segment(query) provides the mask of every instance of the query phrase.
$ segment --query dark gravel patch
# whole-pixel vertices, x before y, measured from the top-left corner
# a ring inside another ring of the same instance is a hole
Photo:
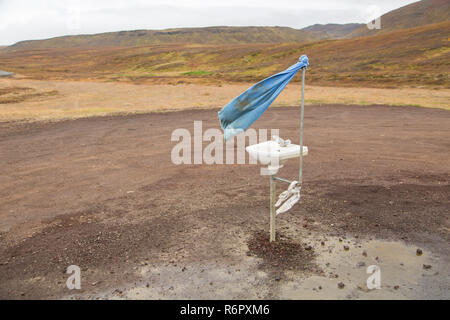
[[[279,275],[286,270],[291,270],[300,271],[304,273],[317,273],[321,271],[314,262],[315,256],[314,250],[311,246],[295,241],[290,237],[280,233],[276,234],[276,241],[272,242],[269,241],[269,236],[267,231],[256,231],[248,241],[248,255],[259,257],[262,261],[259,267],[262,269]]]

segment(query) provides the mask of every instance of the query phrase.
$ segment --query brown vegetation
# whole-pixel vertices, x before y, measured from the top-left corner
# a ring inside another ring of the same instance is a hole
[[[0,65],[5,69],[33,79],[91,79],[107,81],[123,81],[137,83],[147,82],[156,83],[187,83],[231,81],[256,81],[281,70],[294,63],[301,54],[309,54],[311,65],[309,72],[308,82],[315,85],[395,87],[408,86],[449,87],[449,65],[450,49],[447,38],[450,31],[450,21],[436,24],[369,37],[341,40],[328,40],[308,43],[215,45],[187,44],[171,44],[124,48],[114,47],[53,49],[0,52]]]
[[[392,31],[422,26],[430,24],[448,21],[450,20],[450,1],[446,0],[421,0],[389,12],[381,16],[381,29],[369,29],[363,26],[351,33],[346,35],[351,38],[354,37],[368,36],[390,32]]]
[[[8,50],[30,50],[56,48],[116,47],[130,47],[160,44],[187,44],[191,43],[204,44],[235,44],[268,43],[303,42],[343,37],[349,34],[360,26],[360,24],[328,24],[326,25],[314,25],[300,30],[287,27],[258,27],[254,26],[244,27],[233,27],[227,26],[196,28],[180,28],[160,30],[139,30],[112,32],[89,35],[75,35],[58,37],[41,40],[29,40],[19,42],[9,47]]]
[[[44,91],[38,92],[33,88],[27,87],[0,87],[0,104],[10,104],[22,102],[30,100],[34,100],[37,98],[42,98],[54,96],[59,95],[57,90]]]
[[[210,84],[146,84],[137,85],[121,82],[65,81],[57,81],[14,79],[10,80],[0,79],[0,89],[7,90],[11,87],[31,88],[35,91],[21,91],[20,94],[57,92],[57,94],[43,98],[36,97],[32,98],[28,95],[28,99],[19,102],[17,98],[6,103],[0,104],[0,121],[23,120],[29,121],[70,119],[111,114],[122,114],[172,111],[176,110],[220,108],[229,102],[233,98],[251,86],[248,82],[229,84],[225,83],[216,85]],[[400,106],[411,105],[424,107],[449,109],[450,91],[445,89],[437,90],[426,88],[401,88],[389,89],[383,88],[329,87],[313,86],[306,84],[306,104],[347,104],[362,105],[385,104]],[[291,83],[276,100],[273,107],[284,106],[298,106],[300,99],[300,83]]]

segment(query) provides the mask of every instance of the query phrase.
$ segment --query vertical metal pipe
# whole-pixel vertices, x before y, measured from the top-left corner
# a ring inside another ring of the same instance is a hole
[[[300,146],[299,167],[299,178],[298,182],[301,187],[302,184],[302,176],[303,156],[303,132],[304,112],[304,98],[305,78],[305,74],[306,68],[302,68],[302,76],[301,97],[301,106],[300,127]]]
[[[276,185],[275,178],[274,180],[274,175],[271,175],[270,178],[270,242],[271,242],[275,241],[276,237],[275,220],[276,215],[275,208]]]

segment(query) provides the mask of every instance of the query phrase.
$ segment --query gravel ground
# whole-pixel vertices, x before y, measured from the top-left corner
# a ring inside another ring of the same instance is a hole
[[[344,299],[411,298],[449,298],[449,203],[450,111],[410,107],[329,105],[325,106],[307,106],[305,114],[305,144],[310,148],[304,164],[304,182],[301,203],[288,212],[277,217],[278,240],[276,244],[268,244],[269,182],[256,165],[174,165],[169,158],[175,143],[170,140],[173,129],[185,128],[193,132],[193,120],[203,120],[203,130],[219,127],[216,110],[199,110],[111,117],[88,118],[69,121],[28,123],[8,122],[0,123],[0,233],[0,299],[36,299],[211,298],[340,298]],[[283,107],[268,110],[256,124],[256,128],[281,128],[280,136],[298,142],[298,108]],[[382,290],[368,290],[364,283],[367,276],[365,266],[378,264],[383,272]],[[66,288],[66,268],[73,264],[80,266],[82,274],[82,290],[72,292]],[[291,160],[278,174],[290,179],[297,173],[297,161]],[[278,183],[278,193],[287,186]],[[415,255],[418,248],[424,251],[422,255]]]

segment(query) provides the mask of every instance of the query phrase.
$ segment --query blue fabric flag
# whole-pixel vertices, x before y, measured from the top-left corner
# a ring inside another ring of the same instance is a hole
[[[271,76],[257,83],[237,97],[220,110],[218,114],[221,126],[224,132],[224,137],[225,141],[249,128],[267,109],[301,68],[306,68],[309,64],[307,55],[302,55],[297,63],[285,70],[277,74]]]

